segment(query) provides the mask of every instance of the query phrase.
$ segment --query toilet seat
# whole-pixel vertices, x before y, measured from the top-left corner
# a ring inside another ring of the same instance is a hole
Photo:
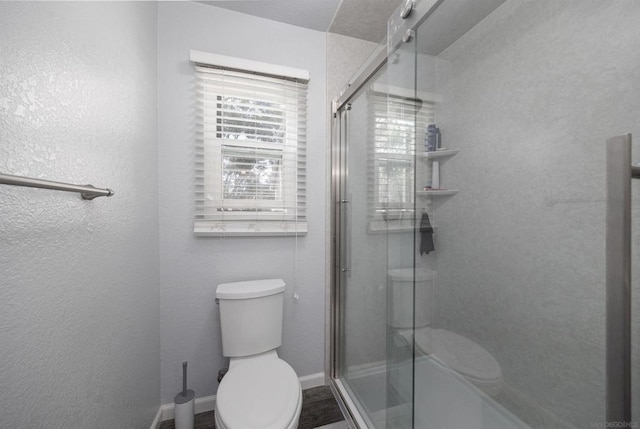
[[[302,400],[301,385],[294,370],[284,361],[278,358],[265,358],[240,363],[232,368],[225,376],[219,386],[216,401],[215,419],[220,428],[265,429],[289,429],[297,426]]]
[[[415,345],[423,354],[432,355],[453,371],[461,375],[489,395],[493,396],[501,392],[503,381],[503,375],[499,364],[493,356],[483,347],[471,340],[454,332],[443,329],[435,329],[424,327],[415,330]]]

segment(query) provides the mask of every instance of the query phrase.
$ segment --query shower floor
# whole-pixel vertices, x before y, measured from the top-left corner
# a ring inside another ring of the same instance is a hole
[[[347,428],[346,423],[342,426],[336,422],[344,422],[344,418],[337,403],[334,398],[329,386],[322,386],[314,388],[303,390],[303,400],[301,413],[299,421],[298,429],[312,429],[319,428],[332,429]],[[214,411],[201,413],[196,415],[194,422],[194,429],[213,429],[216,427],[214,421]],[[160,425],[159,429],[175,429],[175,425],[174,420],[166,420]]]
[[[407,362],[400,365],[378,365],[358,373],[343,381],[343,387],[354,400],[363,418],[369,427],[380,429],[409,429],[413,427],[423,429],[459,428],[474,429],[532,429],[530,427],[493,399],[484,394],[474,386],[439,362],[429,357],[418,357],[415,361],[415,379],[412,380],[412,362]]]
[[[387,371],[390,367],[385,364],[380,364],[364,371],[359,375],[357,370],[352,376],[343,381],[345,387],[361,408],[360,413],[366,415],[365,420],[369,427],[380,429],[386,428],[401,429],[409,429],[412,425],[413,408],[411,402],[411,395],[402,395],[390,381]],[[391,377],[398,377],[399,373],[395,371]]]

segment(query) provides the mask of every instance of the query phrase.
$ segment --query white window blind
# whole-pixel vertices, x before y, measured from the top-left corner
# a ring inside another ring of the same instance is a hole
[[[369,112],[369,134],[372,140],[369,162],[370,177],[369,181],[369,216],[371,229],[381,229],[389,221],[403,221],[412,227],[414,218],[415,162],[415,150],[423,150],[424,137],[428,124],[435,122],[435,110],[432,102],[383,92],[371,91],[368,96]]]
[[[213,56],[223,60],[224,65],[195,63],[197,88],[198,128],[196,151],[196,206],[194,232],[199,235],[293,235],[307,233],[306,203],[306,157],[307,79],[270,74],[278,66],[268,66],[269,75],[253,70],[239,70],[228,65],[236,65],[227,57]],[[237,60],[239,65],[260,67],[265,64]]]

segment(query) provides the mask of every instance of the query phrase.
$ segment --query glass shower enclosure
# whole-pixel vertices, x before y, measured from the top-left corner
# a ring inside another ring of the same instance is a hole
[[[590,0],[408,0],[389,18],[387,39],[334,105],[332,161],[332,197],[333,269],[331,335],[331,385],[347,413],[353,428],[495,429],[530,428],[565,429],[640,427],[640,383],[634,370],[639,368],[639,304],[633,296],[639,274],[640,200],[633,178],[640,177],[640,167],[633,165],[640,153],[631,136],[640,133],[640,1],[605,2]]]

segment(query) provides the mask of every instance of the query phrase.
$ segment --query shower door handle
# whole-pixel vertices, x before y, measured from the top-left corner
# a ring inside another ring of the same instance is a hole
[[[351,202],[351,194],[347,194],[346,198],[340,200],[340,209],[343,216],[345,234],[343,235],[344,250],[342,254],[342,261],[340,271],[348,277],[350,277],[351,251],[351,235],[352,231],[351,212],[349,206]]]
[[[606,185],[607,189],[606,218],[606,381],[607,395],[606,404],[607,422],[611,424],[631,423],[631,178],[640,178],[640,167],[631,164],[631,134],[608,138],[606,152]]]

